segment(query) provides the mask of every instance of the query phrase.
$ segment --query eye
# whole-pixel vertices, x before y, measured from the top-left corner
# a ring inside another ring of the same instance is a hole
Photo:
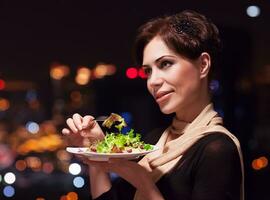
[[[161,60],[160,67],[161,69],[169,67],[173,64],[173,62],[166,60],[162,61]]]

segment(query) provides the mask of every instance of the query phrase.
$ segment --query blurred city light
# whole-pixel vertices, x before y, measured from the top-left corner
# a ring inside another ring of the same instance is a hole
[[[69,192],[66,196],[67,200],[78,200],[78,194],[75,192]]]
[[[94,70],[94,77],[99,79],[102,78],[107,75],[107,70],[108,72],[107,66],[105,64],[99,63],[101,64],[97,64]]]
[[[64,161],[69,161],[71,158],[71,154],[70,154],[64,150],[61,150],[57,151],[56,155],[59,160]]]
[[[15,164],[15,168],[19,171],[22,171],[26,169],[27,165],[25,161],[23,160],[17,160]]]
[[[52,64],[51,67],[50,74],[51,78],[55,79],[56,80],[60,80],[64,77],[68,75],[70,72],[70,70],[68,66],[59,64]]]
[[[77,163],[72,163],[71,165],[70,163],[69,169],[69,173],[71,173],[73,175],[78,175],[81,171],[81,166]]]
[[[137,78],[138,74],[138,70],[136,68],[132,67],[131,67],[126,70],[126,74],[127,78],[132,79],[133,79]]]
[[[77,84],[82,85],[86,85],[89,81],[91,77],[91,70],[89,68],[85,67],[81,67],[77,70],[77,74],[75,80]]]
[[[39,129],[39,125],[36,123],[31,121],[26,124],[26,128],[30,133],[34,134],[38,133]]]
[[[45,198],[41,197],[37,197],[36,200],[45,200]]]
[[[5,186],[3,190],[3,192],[4,196],[9,197],[11,197],[15,195],[15,191],[14,187],[13,187],[9,185],[10,186]]]
[[[0,90],[1,90],[5,89],[5,85],[6,85],[4,80],[0,79]]]
[[[73,180],[73,185],[77,188],[82,188],[84,186],[85,182],[83,178],[79,176],[80,177],[75,177]]]
[[[0,111],[4,111],[8,110],[10,106],[10,102],[6,99],[2,98],[0,98]]]
[[[248,16],[251,17],[258,17],[260,14],[260,8],[258,6],[252,5],[253,6],[249,6],[246,11]]]
[[[33,170],[34,171],[40,171],[41,169],[42,162],[41,161],[39,157],[38,157],[30,156],[32,157],[27,157],[26,160],[27,166]]]
[[[16,177],[14,173],[10,172],[9,172],[5,174],[4,177],[4,181],[8,184],[12,184],[16,181]]]
[[[147,77],[147,76],[142,68],[140,68],[138,72],[139,77],[143,78],[141,79],[146,79]]]
[[[47,162],[43,163],[43,164],[42,168],[44,173],[48,174],[52,173],[52,172],[54,169],[54,165],[50,162]]]
[[[263,168],[267,167],[268,163],[268,159],[264,156],[261,157],[257,159],[254,159],[252,162],[252,168],[255,170],[261,170]]]

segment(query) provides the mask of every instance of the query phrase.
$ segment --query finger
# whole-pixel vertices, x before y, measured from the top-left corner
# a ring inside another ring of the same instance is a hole
[[[67,125],[68,125],[72,132],[77,133],[78,131],[78,129],[76,127],[72,118],[68,118],[66,121]]]
[[[65,128],[63,129],[62,130],[62,134],[67,135],[69,135],[71,133],[69,129]]]
[[[91,127],[94,125],[94,117],[89,115],[87,115],[83,117],[82,122],[82,128],[86,128]]]
[[[78,130],[82,130],[82,116],[77,113],[76,113],[72,116],[74,124]]]

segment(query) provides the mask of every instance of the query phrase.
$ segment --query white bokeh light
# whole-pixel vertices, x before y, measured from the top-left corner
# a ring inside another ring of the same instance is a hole
[[[39,125],[36,123],[31,121],[26,124],[26,128],[30,133],[35,134],[39,131]]]
[[[71,165],[70,163],[69,169],[69,173],[73,174],[74,175],[78,175],[81,171],[81,166],[77,163],[72,163]]]
[[[12,184],[16,181],[16,177],[14,173],[10,172],[9,172],[5,174],[4,177],[4,181],[8,184]]]
[[[260,8],[258,6],[252,5],[253,6],[249,6],[246,11],[248,16],[251,17],[258,17],[260,14]]]

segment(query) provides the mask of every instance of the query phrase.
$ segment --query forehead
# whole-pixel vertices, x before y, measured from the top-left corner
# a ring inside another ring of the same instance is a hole
[[[176,56],[178,56],[171,50],[170,50],[163,40],[159,37],[155,37],[145,46],[143,54],[143,63],[144,65],[149,64],[153,62],[159,58],[165,55]]]

